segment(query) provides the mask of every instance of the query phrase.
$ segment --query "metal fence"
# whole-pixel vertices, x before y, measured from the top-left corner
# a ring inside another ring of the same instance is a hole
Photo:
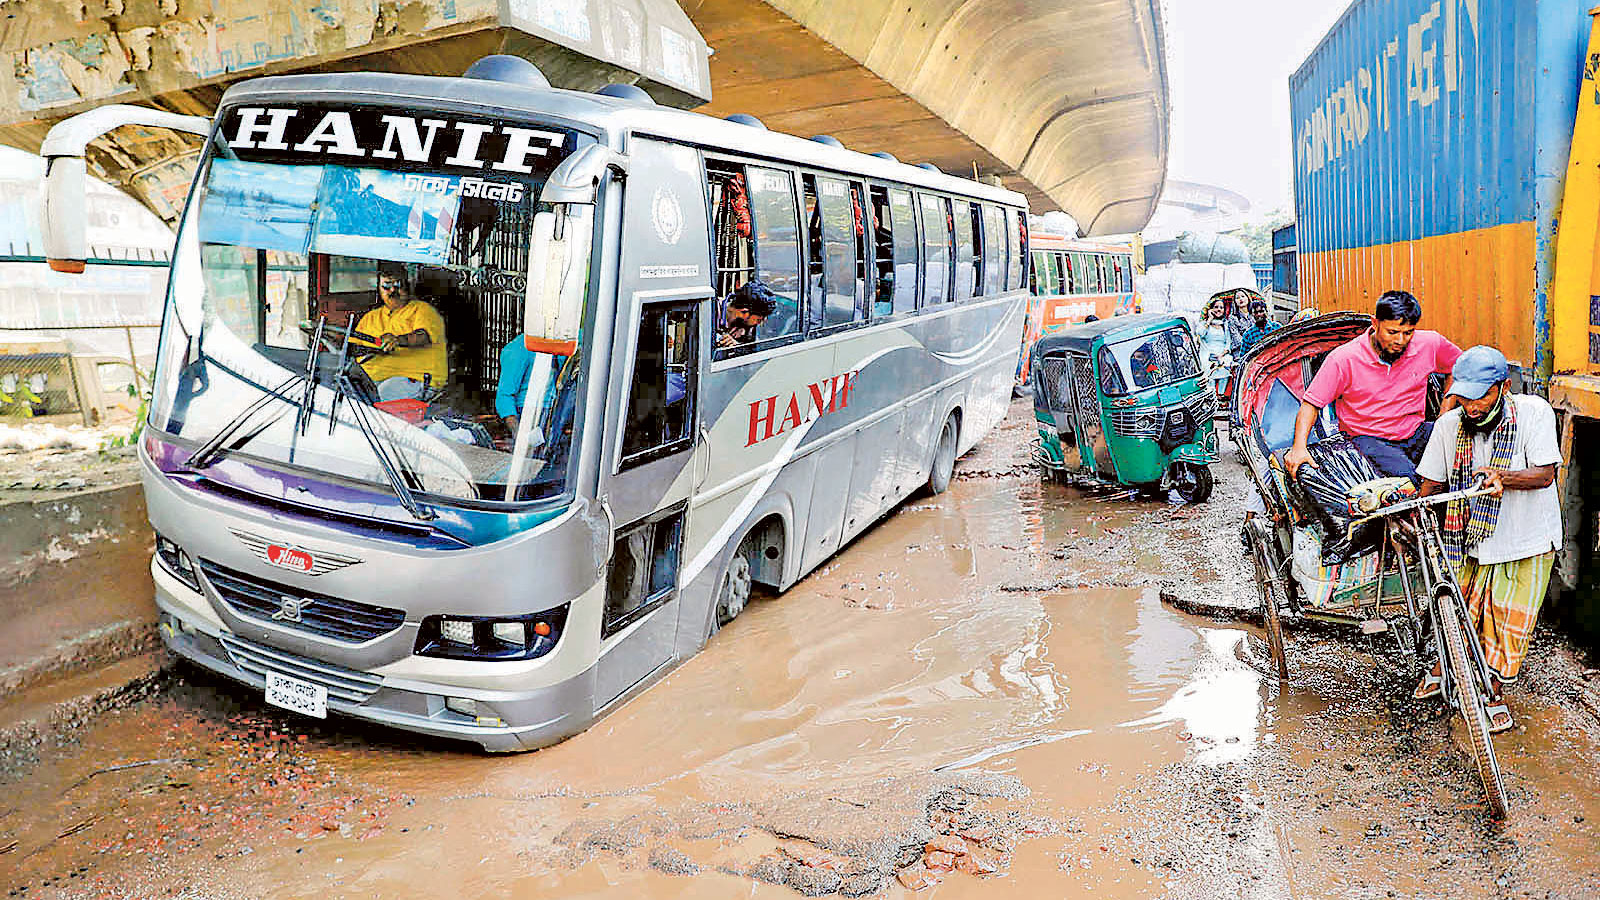
[[[153,366],[159,323],[130,322],[111,325],[37,328],[7,328],[0,331],[0,419],[14,423],[20,420],[68,415],[77,417],[84,425],[94,426],[132,417],[148,387],[148,377]]]

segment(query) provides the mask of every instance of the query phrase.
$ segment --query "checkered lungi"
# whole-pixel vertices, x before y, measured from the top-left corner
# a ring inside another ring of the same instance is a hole
[[[1464,559],[1458,571],[1458,580],[1467,602],[1472,623],[1479,636],[1487,663],[1502,683],[1515,680],[1520,670],[1537,616],[1548,588],[1556,554],[1553,550],[1539,555],[1505,563],[1481,565],[1469,556]]]

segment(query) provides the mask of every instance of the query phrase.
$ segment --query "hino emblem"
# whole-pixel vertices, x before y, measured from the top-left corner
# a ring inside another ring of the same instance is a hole
[[[284,595],[280,597],[280,608],[270,617],[274,620],[283,621],[291,623],[302,623],[302,612],[316,602],[314,598],[303,598]]]
[[[238,529],[230,529],[234,536],[247,546],[257,558],[271,566],[310,576],[317,576],[362,562],[358,558],[322,550],[311,551],[286,541],[272,539]]]

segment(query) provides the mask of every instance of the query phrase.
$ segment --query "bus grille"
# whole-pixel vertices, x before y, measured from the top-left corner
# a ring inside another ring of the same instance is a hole
[[[265,681],[268,671],[323,686],[327,690],[329,698],[359,704],[371,697],[381,685],[381,678],[345,668],[311,660],[244,639],[237,635],[225,632],[220,635],[221,644],[235,666]]]
[[[199,567],[223,601],[239,615],[351,643],[363,643],[393,631],[404,623],[404,610],[369,605],[327,595],[302,592],[284,585],[263,581],[202,559]]]

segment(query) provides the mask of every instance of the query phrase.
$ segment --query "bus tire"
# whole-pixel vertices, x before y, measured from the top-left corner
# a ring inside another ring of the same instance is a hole
[[[713,634],[738,616],[748,604],[753,590],[752,568],[747,551],[750,538],[746,537],[739,545],[718,583],[712,629]]]
[[[947,490],[953,474],[959,435],[959,420],[953,411],[946,419],[935,447],[934,456],[927,485],[930,494],[937,495]]]

